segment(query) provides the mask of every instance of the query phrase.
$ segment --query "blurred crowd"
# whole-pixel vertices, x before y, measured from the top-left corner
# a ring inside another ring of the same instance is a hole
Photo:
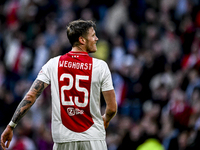
[[[98,51],[90,56],[105,60],[108,64],[111,70],[118,106],[118,114],[113,118],[107,131],[108,150],[198,150],[200,146],[200,0],[194,0],[82,0],[1,0],[0,3],[0,134],[9,122],[18,104],[26,93],[43,65],[51,58],[65,53],[71,51],[71,46],[67,38],[65,28],[70,21],[78,19],[93,20],[96,22],[97,26],[96,30],[99,40],[97,44]],[[51,150],[53,144],[51,136],[51,101],[50,88],[47,88],[38,99],[24,118],[19,123],[14,132],[14,136],[10,148],[16,150]],[[102,114],[105,109],[105,103],[102,97]]]

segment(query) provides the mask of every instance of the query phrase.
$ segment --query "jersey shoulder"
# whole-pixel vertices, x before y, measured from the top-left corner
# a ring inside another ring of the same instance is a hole
[[[49,67],[54,67],[56,63],[57,64],[59,60],[59,58],[62,56],[57,56],[55,57],[49,59],[49,60],[45,65]]]
[[[107,66],[107,63],[103,60],[95,58],[93,58],[94,65],[97,64],[95,65]]]
[[[61,55],[54,57],[49,60],[51,63],[55,63],[54,62],[59,60],[61,56]]]

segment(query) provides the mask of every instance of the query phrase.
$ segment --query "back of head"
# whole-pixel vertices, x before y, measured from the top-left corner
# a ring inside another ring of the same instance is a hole
[[[78,20],[70,22],[68,26],[66,28],[68,38],[70,42],[73,47],[78,45],[79,43],[79,37],[81,36],[85,38],[87,37],[87,33],[90,28],[93,27],[95,30],[96,26],[94,22],[90,20],[88,21],[81,20]]]

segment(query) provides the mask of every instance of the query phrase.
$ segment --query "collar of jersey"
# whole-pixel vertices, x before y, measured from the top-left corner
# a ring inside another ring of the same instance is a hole
[[[79,51],[80,52],[76,51],[77,52],[73,51],[68,52],[71,54],[74,54],[84,55],[88,55],[88,53],[87,52],[83,52]]]

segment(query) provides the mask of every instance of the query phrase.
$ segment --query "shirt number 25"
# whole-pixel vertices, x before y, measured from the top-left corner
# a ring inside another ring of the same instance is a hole
[[[67,73],[65,73],[60,76],[60,81],[64,81],[65,78],[69,79],[69,85],[63,85],[61,88],[61,99],[62,105],[68,106],[72,106],[75,105],[79,107],[86,107],[88,103],[88,90],[86,88],[82,87],[80,87],[80,80],[89,80],[89,76],[83,75],[76,75],[75,77],[75,81],[74,83],[74,79],[72,75]],[[76,90],[80,92],[84,92],[84,100],[83,102],[79,102],[79,98],[78,96],[74,96],[74,102],[73,100],[73,96],[69,96],[69,101],[67,101],[65,100],[65,96],[64,91],[67,90],[71,90],[74,85],[75,83],[75,86]]]

